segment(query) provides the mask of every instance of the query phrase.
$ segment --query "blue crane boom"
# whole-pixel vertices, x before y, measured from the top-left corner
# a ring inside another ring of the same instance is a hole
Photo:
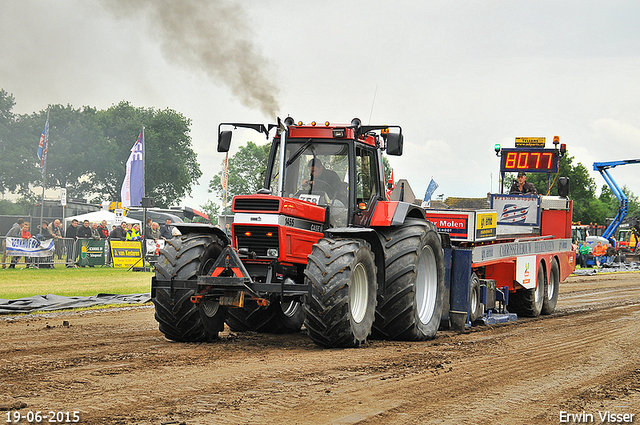
[[[621,204],[618,212],[614,219],[606,229],[602,236],[613,243],[611,237],[622,221],[628,213],[628,198],[610,175],[608,170],[617,166],[622,165],[640,163],[640,159],[633,159],[629,160],[623,160],[603,162],[595,162],[593,165],[593,169],[601,174],[612,191]]]

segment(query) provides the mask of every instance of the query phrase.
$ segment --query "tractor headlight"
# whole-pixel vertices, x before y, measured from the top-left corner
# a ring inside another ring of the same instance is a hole
[[[278,249],[272,248],[268,249],[267,250],[267,256],[270,257],[277,258],[278,256]]]

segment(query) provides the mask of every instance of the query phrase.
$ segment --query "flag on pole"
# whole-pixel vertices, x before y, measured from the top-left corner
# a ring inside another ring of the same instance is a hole
[[[46,123],[40,138],[38,150],[37,155],[40,160],[39,166],[44,177],[45,170],[46,160],[48,150],[49,134],[49,118],[47,117]]]
[[[430,203],[431,197],[435,191],[439,186],[432,177],[431,180],[426,190],[422,205],[423,208],[430,207]]]
[[[143,148],[144,138],[142,130],[137,140],[131,149],[131,153],[127,161],[125,178],[122,185],[121,192],[122,205],[125,207],[140,206],[143,195]]]

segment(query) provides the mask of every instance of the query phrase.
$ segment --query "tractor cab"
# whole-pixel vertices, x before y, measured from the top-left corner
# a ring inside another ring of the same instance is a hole
[[[269,128],[278,127],[271,147],[264,185],[259,194],[268,194],[305,201],[323,207],[327,213],[326,227],[363,226],[367,224],[378,201],[384,200],[384,171],[382,167],[381,149],[387,148],[389,154],[400,155],[402,150],[402,132],[389,134],[387,126],[361,126],[360,120],[354,119],[350,125],[335,125],[327,122],[322,126],[313,122],[307,125],[300,122],[296,124],[288,117],[284,123]],[[224,130],[219,143],[219,151],[225,147]],[[255,128],[268,135],[269,131],[263,126]],[[381,130],[382,135],[375,133],[376,129]],[[238,127],[243,124],[226,124]]]

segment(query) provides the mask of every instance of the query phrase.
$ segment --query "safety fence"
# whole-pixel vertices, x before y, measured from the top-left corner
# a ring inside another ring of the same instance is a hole
[[[143,267],[147,265],[154,265],[158,258],[159,250],[164,247],[164,240],[119,241],[107,239],[77,239],[61,238],[41,241],[35,238],[25,239],[0,237],[0,244],[2,256],[1,268],[43,268],[66,267]]]

